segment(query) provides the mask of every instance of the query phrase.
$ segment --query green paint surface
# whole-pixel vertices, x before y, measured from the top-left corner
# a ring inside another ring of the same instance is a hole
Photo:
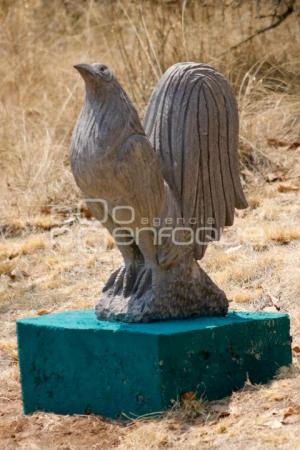
[[[24,412],[29,413],[39,410],[67,414],[78,414],[93,413],[115,418],[120,417],[124,413],[131,416],[141,415],[166,409],[183,393],[193,391],[200,397],[211,399],[221,398],[242,387],[247,377],[254,383],[262,383],[271,379],[279,367],[292,363],[288,315],[279,313],[249,312],[231,312],[224,318],[203,318],[138,324],[98,321],[93,310],[66,312],[24,319],[17,321],[18,342]]]

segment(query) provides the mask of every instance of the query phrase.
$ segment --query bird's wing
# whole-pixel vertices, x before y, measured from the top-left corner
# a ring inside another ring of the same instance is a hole
[[[247,207],[239,176],[238,151],[238,113],[236,101],[230,86],[225,78],[208,65],[192,63],[180,63],[171,67],[162,77],[154,90],[145,113],[144,128],[154,148],[160,157],[163,175],[181,206],[181,212],[186,224],[192,228],[196,237],[194,248],[194,254],[197,259],[202,259],[209,240],[217,240],[224,226],[233,224],[234,209]]]
[[[143,220],[147,219],[150,225],[160,216],[164,201],[165,194],[163,177],[161,171],[159,159],[157,155],[154,151],[148,139],[145,135],[132,135],[121,146],[115,167],[116,175],[116,179],[120,188],[119,197],[126,199],[126,203],[134,207],[135,225],[139,227],[143,224]],[[126,185],[126,191],[123,190]]]

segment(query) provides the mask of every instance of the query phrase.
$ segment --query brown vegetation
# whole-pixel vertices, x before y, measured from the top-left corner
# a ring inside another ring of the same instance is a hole
[[[299,1],[231,2],[167,0],[163,1],[29,0],[1,0],[0,5],[1,30],[0,104],[1,112],[0,148],[0,309],[1,319],[0,342],[1,367],[0,378],[0,447],[7,449],[154,449],[233,448],[300,449],[299,349],[300,345],[300,204],[299,199],[300,177],[300,64]],[[62,417],[43,413],[22,417],[14,324],[16,318],[64,309],[93,307],[101,286],[111,269],[119,264],[120,257],[111,240],[82,203],[69,169],[68,148],[71,131],[82,101],[83,85],[71,65],[80,62],[104,62],[111,66],[137,106],[141,116],[150,93],[158,77],[172,62],[194,60],[212,64],[229,78],[238,98],[241,120],[240,147],[242,176],[250,207],[238,213],[235,226],[225,232],[222,240],[209,248],[202,265],[228,294],[233,308],[289,311],[291,317],[294,353],[294,367],[282,372],[276,381],[266,386],[251,386],[223,401],[209,403],[197,402],[192,396],[182,399],[182,404],[159,419],[138,420],[125,427],[93,417]],[[277,26],[261,33],[256,32],[275,23],[291,5],[293,9]]]

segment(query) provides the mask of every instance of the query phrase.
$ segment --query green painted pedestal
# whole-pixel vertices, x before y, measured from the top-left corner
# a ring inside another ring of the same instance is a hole
[[[289,330],[289,319],[287,314],[231,312],[224,318],[201,318],[141,324],[132,324],[98,321],[93,310],[67,312],[18,320],[17,329],[24,412],[29,413],[39,410],[65,414],[78,414],[93,413],[115,418],[121,417],[122,413],[132,416],[165,410],[183,393],[193,391],[200,397],[211,399],[221,398],[242,387],[247,377],[254,383],[266,382],[273,376],[279,367],[291,363],[291,350]]]

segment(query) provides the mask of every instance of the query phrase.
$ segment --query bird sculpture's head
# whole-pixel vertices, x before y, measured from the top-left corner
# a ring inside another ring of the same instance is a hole
[[[78,64],[73,67],[79,72],[83,79],[85,83],[87,92],[91,91],[100,93],[100,91],[103,95],[106,91],[110,91],[112,87],[118,84],[113,74],[110,70],[105,64]]]
[[[86,93],[86,100],[83,108],[89,107],[96,108],[106,112],[107,108],[112,108],[116,117],[121,118],[123,122],[127,122],[132,133],[137,134],[145,134],[144,130],[140,122],[137,111],[125,92],[112,72],[106,65],[97,63],[95,64],[78,64],[73,67],[78,70],[85,83]],[[115,111],[119,112],[116,116]]]

